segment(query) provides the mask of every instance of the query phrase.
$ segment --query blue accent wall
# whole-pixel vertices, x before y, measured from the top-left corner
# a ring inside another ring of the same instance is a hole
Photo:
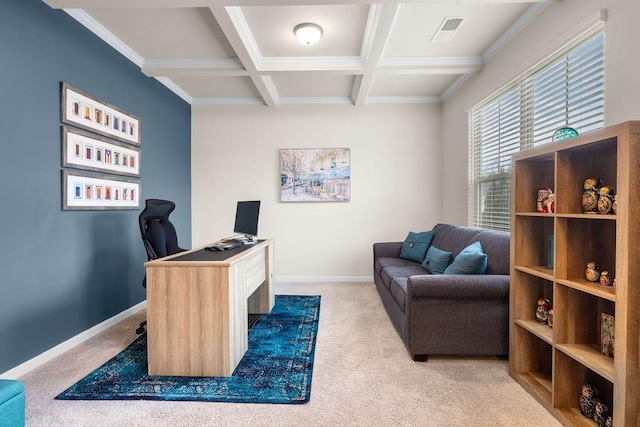
[[[191,247],[191,189],[190,166],[191,106],[154,79],[144,76],[140,69],[64,12],[50,8],[40,0],[0,0],[0,7],[0,211],[0,373],[7,371],[76,335],[144,300],[145,292],[142,286],[146,256],[140,237],[137,218],[141,210],[109,211],[61,211],[61,161],[60,82],[64,81],[141,118],[141,167],[142,171],[141,198],[162,198],[173,200],[177,206],[171,218],[177,230],[181,247]]]

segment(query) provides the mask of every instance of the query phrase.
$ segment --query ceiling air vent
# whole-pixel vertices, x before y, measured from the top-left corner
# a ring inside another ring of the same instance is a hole
[[[447,42],[451,41],[463,22],[467,19],[463,17],[446,17],[443,21],[438,29],[435,33],[429,43],[442,42]]]

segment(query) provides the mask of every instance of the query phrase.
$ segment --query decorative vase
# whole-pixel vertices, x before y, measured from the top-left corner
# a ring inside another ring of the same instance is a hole
[[[598,202],[599,196],[598,191],[602,185],[602,181],[598,178],[587,178],[584,182],[583,186],[584,190],[582,198],[582,209],[584,213],[591,213],[598,212]]]
[[[579,135],[576,129],[569,127],[562,127],[558,129],[557,129],[552,136],[552,141],[554,142],[559,141],[565,139],[572,138]]]
[[[549,309],[548,311],[548,315],[547,324],[550,328],[553,328],[553,317],[554,313],[553,309]]]
[[[547,324],[549,311],[551,308],[551,303],[548,299],[544,298],[540,298],[537,302],[537,306],[535,314],[537,321],[544,324]]]
[[[605,270],[600,273],[600,278],[599,280],[601,285],[607,286],[611,286],[612,285],[612,281],[608,271]]]
[[[597,208],[599,213],[604,214],[608,214],[613,212],[614,195],[615,193],[613,188],[608,186],[602,186],[598,191],[598,197]]]
[[[587,267],[585,273],[586,280],[592,282],[599,282],[600,276],[600,272],[598,266],[595,261],[592,261],[587,264]]]
[[[617,214],[617,193],[614,197],[614,199],[612,207],[613,214]]]

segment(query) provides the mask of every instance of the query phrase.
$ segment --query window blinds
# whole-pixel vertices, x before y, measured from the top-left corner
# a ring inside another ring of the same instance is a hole
[[[552,135],[560,127],[571,126],[581,133],[604,126],[604,35],[601,24],[537,67],[531,70],[484,102],[473,107],[469,114],[469,225],[484,228],[508,231],[510,227],[510,191],[511,155],[518,151],[552,142]]]

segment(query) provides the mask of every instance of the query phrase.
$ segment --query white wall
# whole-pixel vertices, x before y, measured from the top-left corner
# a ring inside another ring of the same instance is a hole
[[[467,110],[474,104],[480,101],[549,54],[572,35],[602,8],[608,9],[608,18],[605,24],[605,126],[629,120],[640,120],[640,58],[638,54],[640,1],[636,0],[565,0],[553,2],[523,31],[484,67],[483,71],[469,80],[443,104],[443,204],[443,211],[447,214],[448,222],[467,224]]]
[[[345,106],[266,107],[260,106],[194,106],[192,110],[192,202],[193,246],[198,246],[232,234],[236,201],[258,199],[262,201],[259,226],[259,238],[275,238],[276,256],[276,277],[280,279],[336,279],[357,280],[372,277],[372,243],[379,241],[402,241],[409,230],[420,231],[431,229],[441,218],[441,114],[439,105],[368,105],[360,107]],[[351,201],[344,203],[279,203],[279,148],[320,148],[343,147],[351,149]]]

